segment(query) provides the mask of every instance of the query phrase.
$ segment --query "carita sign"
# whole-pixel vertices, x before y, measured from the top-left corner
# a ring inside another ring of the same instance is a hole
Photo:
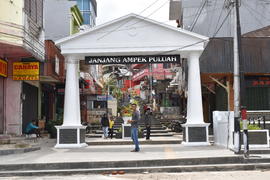
[[[85,63],[88,64],[140,64],[159,63],[180,63],[180,55],[148,55],[146,56],[89,56],[85,57]]]

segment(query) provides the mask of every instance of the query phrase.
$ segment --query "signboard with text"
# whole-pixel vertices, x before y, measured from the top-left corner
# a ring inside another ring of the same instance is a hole
[[[0,76],[7,77],[7,62],[3,60],[0,59]]]
[[[85,57],[85,63],[88,64],[137,64],[162,63],[180,63],[180,55],[148,55],[146,56],[89,56]]]
[[[39,62],[14,62],[13,65],[13,80],[39,80]]]
[[[248,87],[270,87],[270,76],[260,76],[256,77],[245,77],[246,85]]]

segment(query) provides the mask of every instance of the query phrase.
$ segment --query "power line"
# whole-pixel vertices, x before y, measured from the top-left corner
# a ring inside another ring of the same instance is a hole
[[[270,21],[270,19],[267,17],[266,17],[262,14],[252,7],[247,3],[242,2],[245,6],[249,7],[252,11],[257,13],[258,14],[262,17],[266,19],[268,21]],[[269,0],[269,2],[270,2],[270,1]]]
[[[226,1],[227,0],[224,0],[224,3],[223,3],[221,11],[216,25],[214,32],[216,32],[217,28],[219,24],[219,22],[223,13],[224,8]]]
[[[230,9],[228,13],[224,19],[218,30],[214,33],[213,37],[215,37],[219,31],[222,27],[229,16],[231,12],[232,9]]]
[[[205,0],[201,8],[199,9],[197,17],[196,16],[191,26],[190,31],[193,31],[194,28],[202,12],[202,11],[204,8],[207,2],[207,0]]]
[[[207,11],[207,10],[201,13],[201,14],[205,14],[211,12],[213,12],[222,8],[214,8],[216,9],[212,9]],[[184,18],[188,18],[193,17],[197,15],[197,13],[194,14],[186,16],[184,16]]]
[[[211,16],[210,23],[208,27],[207,34],[209,36],[210,27],[211,27],[213,19],[213,16]],[[217,4],[217,0],[215,0],[214,8],[216,8]]]
[[[185,49],[185,48],[193,46],[201,43],[206,42],[209,40],[207,39],[208,40],[203,40],[187,45],[174,49],[167,51],[165,51],[161,53],[160,53],[156,55],[160,55],[172,52],[178,50]],[[214,37],[218,34],[218,33],[224,24],[231,13],[231,9],[232,10],[231,8],[228,13],[217,30],[214,34],[213,38]]]
[[[243,2],[243,4],[245,7],[255,19],[259,22],[261,26],[264,26],[260,19],[257,18],[252,10],[250,10],[248,6],[246,6]]]
[[[151,7],[159,1],[161,0],[157,0],[155,1],[146,8],[145,9],[141,11],[139,15],[141,14]],[[115,30],[117,30],[121,27],[128,23],[130,21],[126,21],[128,22],[123,22],[125,23],[121,24],[114,29]],[[96,40],[100,40],[108,35],[114,31],[110,31],[112,32],[109,32],[105,34]]]
[[[106,31],[99,32],[95,32],[96,34],[109,33],[120,31],[130,30],[133,28],[125,28],[121,29],[117,29]],[[219,8],[214,8],[216,9],[212,9],[207,11],[202,12],[201,14],[203,14],[215,11],[221,9]],[[53,38],[57,38],[62,39],[60,38],[64,38],[67,37],[62,35],[56,36],[49,36],[48,34],[48,37]],[[168,21],[158,22],[158,24],[164,24],[168,25],[165,23],[170,22],[170,20],[166,20]],[[152,26],[152,24],[150,25],[137,26],[136,28],[142,28],[150,26]],[[185,18],[187,18],[192,17],[196,15],[197,14],[191,14],[193,15],[185,16]],[[45,39],[48,40],[52,40],[50,39]],[[142,19],[146,19],[145,17]],[[128,27],[131,25],[127,26]],[[142,21],[141,19],[140,21]]]
[[[127,26],[132,26],[141,22],[145,19],[149,17],[155,13],[167,4],[170,0],[165,1],[159,8],[158,8],[151,13],[147,16],[140,20],[139,20],[133,24]]]

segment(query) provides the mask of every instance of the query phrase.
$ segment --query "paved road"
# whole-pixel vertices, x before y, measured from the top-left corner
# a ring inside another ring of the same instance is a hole
[[[117,145],[95,146],[89,146],[85,148],[77,149],[57,149],[53,148],[55,144],[55,140],[45,140],[42,144],[41,150],[22,154],[17,154],[5,156],[0,156],[0,164],[17,164],[40,163],[73,162],[83,162],[106,161],[120,161],[135,160],[158,159],[165,159],[186,158],[209,157],[218,157],[235,156],[233,152],[227,149],[220,147],[216,146],[194,147],[187,147],[180,144],[146,145],[141,145],[141,152],[135,153],[130,152],[134,147],[134,145],[123,145],[119,146]]]
[[[205,172],[183,173],[167,173],[145,174],[137,174],[115,175],[84,175],[62,176],[49,176],[37,177],[33,176],[29,177],[8,177],[4,178],[4,177],[0,178],[0,180],[30,180],[28,179],[35,180],[87,180],[91,179],[96,180],[255,180],[253,179],[260,180],[269,180],[270,178],[270,171],[230,171],[226,172]]]

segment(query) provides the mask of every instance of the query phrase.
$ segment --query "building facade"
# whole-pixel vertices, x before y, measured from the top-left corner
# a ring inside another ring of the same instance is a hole
[[[25,0],[15,0],[11,1],[7,0],[2,0],[0,3],[0,10],[1,14],[0,19],[0,56],[2,67],[6,68],[7,72],[1,75],[0,82],[1,86],[0,91],[0,114],[1,118],[0,123],[0,133],[21,135],[23,133],[27,123],[32,120],[37,120],[40,113],[40,108],[38,105],[38,92],[40,88],[38,83],[39,75],[39,64],[45,60],[43,17],[43,1]]]
[[[97,9],[97,4],[96,0],[76,0],[78,8],[79,8],[81,13],[83,17],[83,24],[90,27],[94,27],[96,25]]]
[[[233,9],[231,12],[232,5],[230,5],[231,0],[182,0],[183,24],[184,29],[199,33],[209,37],[229,37],[233,36],[234,29],[233,28],[234,21],[233,14]],[[241,29],[242,33],[246,33],[265,26],[269,25],[269,20],[268,18],[270,14],[269,10],[270,6],[269,2],[264,0],[244,0],[246,1],[241,1],[240,12]],[[224,22],[224,24],[217,34],[215,34],[225,18],[229,14],[228,18]]]
[[[200,59],[200,66],[203,91],[204,114],[206,119],[212,120],[212,111],[233,111],[234,107],[233,75],[233,38],[212,38],[208,44]],[[270,111],[270,73],[269,69],[270,65],[269,60],[269,53],[270,41],[269,37],[242,37],[242,52],[244,77],[244,87],[240,92],[245,94],[244,100],[247,110],[254,111],[262,110],[265,111]]]

